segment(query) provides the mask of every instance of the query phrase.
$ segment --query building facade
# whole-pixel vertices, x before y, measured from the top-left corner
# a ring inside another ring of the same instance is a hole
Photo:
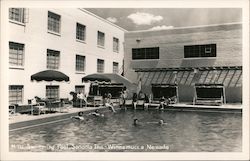
[[[224,103],[238,103],[242,101],[242,25],[239,23],[226,24],[203,26],[179,28],[175,28],[171,29],[154,31],[138,31],[125,33],[125,45],[124,72],[126,77],[134,82],[140,82],[142,86],[142,91],[149,94],[153,94],[154,98],[160,97],[165,94],[165,97],[177,96],[178,102],[192,102],[198,97],[212,98],[216,96],[221,97]]]
[[[28,100],[37,96],[43,98],[68,98],[71,91],[88,91],[88,85],[82,82],[82,77],[94,73],[116,73],[121,74],[124,54],[123,44],[124,42],[124,34],[125,30],[83,9],[65,9],[53,8],[49,9],[41,8],[9,8],[9,22],[8,24],[9,34],[9,103],[26,104]],[[31,75],[45,70],[54,70],[59,71],[70,77],[70,82],[61,82],[31,81]]]

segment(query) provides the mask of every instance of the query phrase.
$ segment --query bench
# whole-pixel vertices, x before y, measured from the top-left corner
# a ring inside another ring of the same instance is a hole
[[[196,98],[195,103],[195,105],[222,105],[223,103],[223,99],[221,98]]]

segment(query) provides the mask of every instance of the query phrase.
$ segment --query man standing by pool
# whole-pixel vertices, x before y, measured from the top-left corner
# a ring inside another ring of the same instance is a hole
[[[136,111],[137,102],[137,98],[138,99],[137,93],[133,93],[132,102],[133,107]]]
[[[145,95],[144,98],[144,109],[147,110],[150,102],[149,98],[147,94],[143,94]]]
[[[80,101],[80,108],[82,108],[82,106],[84,98],[84,94],[80,91],[79,92],[77,95],[77,97]]]

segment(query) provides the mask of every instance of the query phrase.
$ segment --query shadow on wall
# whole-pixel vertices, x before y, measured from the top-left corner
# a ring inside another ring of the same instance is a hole
[[[229,87],[225,89],[225,93],[227,101],[226,99],[227,104],[228,103],[242,103],[242,87]]]
[[[180,67],[213,67],[215,63],[216,59],[216,58],[212,59],[207,59],[201,60],[203,59],[198,59],[182,60],[182,61],[180,65]]]
[[[160,62],[159,60],[152,60],[148,61],[132,61],[130,65],[131,70],[132,69],[137,68],[143,68],[141,69],[145,68],[149,69],[150,68],[156,68],[160,67],[158,66]],[[166,66],[167,68],[167,63]]]
[[[174,60],[168,59],[157,60],[143,61],[133,61],[128,65],[130,65],[129,68],[132,69],[137,69],[141,68],[143,69],[147,69],[154,68],[152,69],[159,68],[167,68],[190,67],[213,67],[216,63],[216,58],[212,58],[206,59],[206,58],[204,59],[177,59],[179,60],[173,59]]]
[[[194,93],[195,93],[194,86],[186,85],[178,85],[178,92],[179,98],[179,102],[191,102],[193,101]]]

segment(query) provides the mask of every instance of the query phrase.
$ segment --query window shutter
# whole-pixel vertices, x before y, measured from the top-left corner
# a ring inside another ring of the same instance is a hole
[[[24,23],[28,23],[29,21],[29,9],[25,8],[24,11]]]

